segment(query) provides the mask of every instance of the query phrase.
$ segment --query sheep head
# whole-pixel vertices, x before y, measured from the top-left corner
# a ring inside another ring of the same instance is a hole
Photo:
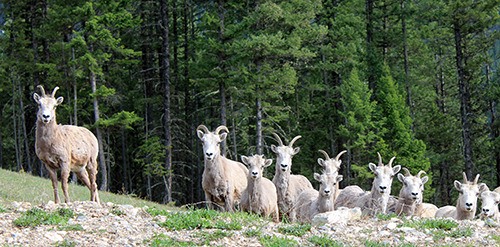
[[[372,186],[372,190],[378,191],[381,194],[386,194],[390,195],[393,178],[400,170],[401,166],[399,165],[392,167],[393,160],[397,157],[392,157],[387,165],[382,164],[382,159],[380,153],[377,152],[379,159],[379,165],[372,164],[374,163],[369,163],[369,167],[371,171],[375,174],[375,177]]]
[[[419,177],[426,172],[420,171],[416,176],[412,176],[407,168],[402,168],[405,173],[405,175],[398,173],[398,179],[403,185],[400,192],[400,197],[413,200],[413,201],[422,202],[422,197],[424,188],[424,184],[428,181],[428,176]]]
[[[496,192],[492,191],[485,191],[481,193],[480,198],[482,203],[481,217],[488,218],[494,217],[496,212],[498,212],[498,206],[500,202],[500,194]]]
[[[328,197],[336,194],[336,190],[337,188],[336,184],[344,179],[342,175],[334,174],[330,174],[324,173],[322,174],[314,173],[314,179],[320,183],[319,191],[320,195],[324,197]]]
[[[324,173],[337,173],[340,168],[342,161],[340,160],[340,156],[348,151],[346,150],[345,150],[341,152],[334,158],[330,158],[328,154],[328,153],[323,150],[319,150],[319,152],[323,154],[325,157],[325,159],[319,158],[317,160],[318,164],[324,168]]]
[[[33,95],[34,100],[38,105],[37,120],[43,123],[47,124],[54,120],[55,123],[56,115],[56,110],[57,106],[63,102],[63,97],[55,98],[55,94],[60,87],[55,87],[52,92],[51,95],[47,95],[44,90],[43,86],[39,85],[36,87],[40,90],[41,96],[35,92]]]
[[[275,133],[273,133],[274,136],[279,145],[280,146],[271,145],[271,149],[277,156],[276,161],[277,169],[279,165],[279,169],[283,172],[290,172],[291,170],[292,160],[293,156],[297,154],[300,150],[300,148],[298,147],[293,148],[293,143],[297,140],[302,137],[300,135],[293,138],[288,145],[284,145],[280,137]]]
[[[457,210],[460,206],[460,210],[469,211],[475,211],[477,204],[477,199],[480,194],[481,193],[488,190],[488,187],[483,183],[478,184],[479,174],[477,174],[473,182],[468,181],[465,173],[463,173],[464,183],[462,183],[456,180],[454,181],[454,185],[460,194],[458,199],[457,206]]]
[[[264,169],[272,164],[272,159],[265,159],[263,155],[260,155],[256,154],[250,157],[244,156],[241,157],[243,163],[248,167],[249,173],[249,178],[252,179],[256,180],[262,178]]]
[[[202,142],[204,155],[205,159],[210,161],[216,159],[220,154],[220,143],[225,140],[229,131],[226,126],[222,125],[216,128],[215,132],[210,132],[205,125],[199,125],[197,129],[197,135]],[[226,133],[220,133],[223,129]]]

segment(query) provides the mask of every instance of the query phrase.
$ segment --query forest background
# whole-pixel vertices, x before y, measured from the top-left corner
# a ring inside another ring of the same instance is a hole
[[[195,131],[199,123],[214,129],[221,124],[228,126],[230,133],[221,147],[227,157],[240,161],[240,156],[258,153],[274,159],[269,145],[277,143],[270,134],[276,132],[287,142],[297,135],[303,136],[294,144],[302,149],[293,159],[293,173],[306,175],[313,183],[312,174],[322,168],[316,163],[321,148],[333,156],[343,150],[349,151],[342,156],[342,186],[357,184],[368,191],[371,182],[368,162],[378,163],[378,151],[386,162],[395,155],[395,162],[415,173],[423,169],[432,178],[426,186],[425,200],[439,205],[452,204],[458,193],[453,188],[453,180],[462,180],[462,171],[471,179],[478,173],[491,189],[500,185],[499,60],[499,0],[464,1],[460,0],[263,0],[255,1],[143,0],[139,1],[121,0],[92,1],[74,0],[18,0],[0,2],[0,90],[1,96],[0,139],[0,167],[46,177],[47,173],[34,152],[35,127],[37,104],[31,99],[37,85],[43,85],[47,91],[59,85],[64,101],[57,111],[58,123],[87,126],[97,135],[100,146],[98,183],[101,190],[134,195],[158,202],[184,204],[204,201],[201,180],[203,165],[202,148]],[[397,193],[401,183],[395,179],[393,193]],[[269,167],[266,176],[272,177],[275,169]]]

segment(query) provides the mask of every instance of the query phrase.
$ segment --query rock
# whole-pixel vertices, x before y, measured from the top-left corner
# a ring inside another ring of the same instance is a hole
[[[393,230],[397,227],[398,224],[394,222],[392,222],[388,223],[385,227],[386,229]]]
[[[318,214],[313,217],[312,221],[312,225],[315,226],[319,226],[327,224],[332,225],[345,225],[350,221],[360,219],[362,214],[360,208],[356,207],[357,208],[350,209],[344,208],[337,210]]]
[[[50,242],[59,242],[64,240],[65,239],[56,232],[50,231],[48,232],[46,232],[44,236],[48,239],[49,239]]]

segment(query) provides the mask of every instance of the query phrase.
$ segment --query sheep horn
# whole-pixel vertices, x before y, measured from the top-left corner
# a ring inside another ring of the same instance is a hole
[[[467,176],[465,172],[463,172],[463,177],[464,183],[468,183],[468,181]]]
[[[379,160],[378,166],[383,166],[382,159],[382,158],[379,152],[377,152]]]
[[[293,147],[294,142],[300,138],[302,137],[299,135],[295,137],[290,141],[290,142],[288,146],[291,147]]]
[[[197,128],[197,130],[201,130],[205,132],[207,134],[211,132],[208,130],[208,128],[204,125],[199,125]]]
[[[419,179],[422,174],[426,174],[426,172],[422,170],[420,170],[416,176],[417,176]]]
[[[395,156],[391,158],[388,164],[389,167],[392,167],[392,164],[394,160],[396,157],[397,156]]]
[[[327,154],[328,153],[323,150],[317,150],[324,155],[326,160],[330,159],[329,155]]]
[[[215,134],[218,135],[221,130],[224,130],[229,133],[229,131],[227,127],[223,125],[222,125],[218,127],[217,127],[215,131]]]
[[[57,85],[53,90],[51,95],[54,99],[55,98],[55,94],[59,88]]]
[[[280,146],[284,146],[284,145],[280,137],[276,133],[272,133],[279,145]]]
[[[403,167],[402,169],[404,172],[406,177],[407,176],[411,176],[411,174],[409,170],[407,168]]]
[[[474,184],[477,184],[479,179],[480,174],[477,174],[474,180]]]
[[[40,90],[42,98],[43,97],[47,96],[46,95],[45,91],[42,85],[39,85],[36,87]]]
[[[337,161],[339,161],[340,157],[345,153],[348,151],[346,150],[342,151],[335,157],[336,162]]]

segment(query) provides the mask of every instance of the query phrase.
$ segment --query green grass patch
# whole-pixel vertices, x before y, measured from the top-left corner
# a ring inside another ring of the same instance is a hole
[[[296,236],[301,237],[311,230],[311,225],[309,224],[293,224],[295,225],[283,226],[278,227],[278,232],[288,235],[292,235]]]
[[[67,223],[69,219],[73,217],[74,214],[72,210],[70,209],[61,208],[54,212],[50,213],[44,211],[44,210],[37,208],[32,208],[24,213],[18,218],[13,221],[14,225],[21,227],[27,227],[43,225],[63,225]]]
[[[155,236],[151,239],[150,244],[149,246],[154,247],[160,247],[164,246],[173,247],[186,247],[197,246],[194,242],[179,241],[166,236],[163,234]]]
[[[249,229],[248,229],[243,232],[244,236],[249,237],[261,237],[262,235],[262,230],[257,228],[251,228]]]
[[[172,212],[165,210],[160,210],[153,208],[146,211],[154,216],[161,215],[167,216],[165,222],[161,222],[158,224],[170,230],[182,230],[205,229],[236,230],[241,230],[245,226],[251,225],[262,220],[262,219],[255,215],[241,212],[229,213],[206,209],[190,209],[183,211]]]
[[[75,247],[76,245],[77,244],[69,240],[65,240],[58,242],[54,245],[57,247]]]
[[[387,247],[391,245],[387,243],[382,243],[375,241],[370,240],[366,240],[364,244],[365,247]]]
[[[419,229],[435,229],[450,230],[457,227],[458,223],[454,221],[449,219],[440,218],[436,218],[434,219],[412,220],[406,221],[401,224],[400,227],[409,227]]]
[[[397,218],[397,215],[394,213],[385,214],[379,213],[381,214],[377,214],[376,217],[380,220],[390,220],[392,218]]]
[[[79,224],[70,224],[72,225],[67,225],[59,226],[57,229],[60,231],[84,231],[84,228]]]
[[[259,242],[265,247],[281,247],[285,246],[288,247],[299,246],[298,242],[292,239],[286,238],[288,237],[267,236],[264,236],[260,238],[259,237]]]
[[[326,236],[322,235],[324,236],[313,236],[308,239],[309,242],[313,244],[313,246],[326,247],[342,247],[345,245],[342,243],[337,241],[330,238],[331,237]]]
[[[223,238],[232,236],[232,233],[230,232],[218,229],[212,232],[200,232],[195,235],[197,238],[201,239],[201,244],[206,246],[210,246],[210,242],[222,239]]]
[[[54,201],[53,190],[50,179],[35,176],[21,172],[15,172],[3,169],[0,169],[0,205],[10,205],[10,203],[15,201],[20,202],[28,202],[35,206],[50,201]],[[143,200],[132,195],[119,195],[103,191],[99,191],[101,203],[110,202],[123,205],[131,205],[135,207],[142,207],[146,206],[150,207],[154,207],[162,209],[172,209],[172,207],[145,200]],[[71,201],[88,201],[90,198],[90,193],[87,187],[77,184],[69,183],[69,194]],[[64,201],[61,187],[59,182],[60,199]]]

